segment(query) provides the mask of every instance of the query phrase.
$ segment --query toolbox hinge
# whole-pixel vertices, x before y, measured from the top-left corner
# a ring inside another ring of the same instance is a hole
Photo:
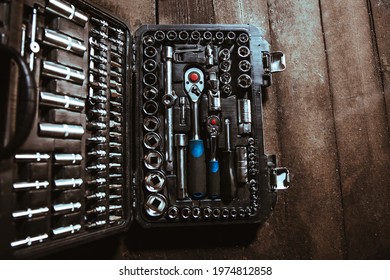
[[[264,72],[263,77],[263,86],[269,87],[272,83],[272,73],[283,72],[286,68],[286,63],[284,53],[279,51],[273,52],[264,51],[263,53],[262,51],[263,57],[262,56]]]
[[[271,169],[270,174],[271,189],[274,190],[285,190],[289,188],[290,184],[290,174],[288,169],[284,167],[277,167]]]
[[[134,174],[133,175],[131,179],[131,194],[132,204],[132,208],[136,209],[136,178]]]
[[[132,62],[131,69],[134,74],[136,71],[136,56],[135,43],[134,43],[132,45]],[[133,41],[134,42],[134,39]]]

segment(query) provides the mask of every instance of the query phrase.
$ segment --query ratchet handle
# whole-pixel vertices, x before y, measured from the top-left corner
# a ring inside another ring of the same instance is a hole
[[[188,192],[190,196],[194,199],[201,199],[205,196],[206,192],[206,166],[203,140],[199,139],[191,139],[189,142],[188,173],[189,173],[188,180]]]
[[[219,162],[216,160],[210,160],[209,164],[208,181],[208,194],[211,199],[216,199],[220,197],[220,169]]]

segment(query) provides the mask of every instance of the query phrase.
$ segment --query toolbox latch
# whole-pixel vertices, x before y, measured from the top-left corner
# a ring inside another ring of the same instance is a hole
[[[262,59],[263,61],[264,74],[263,75],[263,86],[267,87],[271,85],[272,83],[272,73],[283,72],[286,68],[286,64],[285,57],[283,53],[283,52],[278,51],[270,53],[271,52],[266,51],[262,53],[263,55]]]
[[[290,174],[288,169],[284,167],[279,167],[271,169],[271,186],[272,190],[285,190],[289,188],[290,184]]]

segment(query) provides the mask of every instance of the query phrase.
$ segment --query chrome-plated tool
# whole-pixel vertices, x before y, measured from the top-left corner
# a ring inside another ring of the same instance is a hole
[[[187,135],[183,134],[176,134],[175,137],[175,144],[177,152],[176,161],[177,159],[177,166],[176,164],[177,170],[177,199],[179,200],[183,200],[187,198],[187,153],[186,148],[188,144],[188,139]]]
[[[184,75],[184,87],[191,104],[191,110],[193,133],[193,138],[189,141],[188,182],[188,194],[194,199],[200,199],[204,197],[206,193],[206,182],[205,178],[206,170],[204,147],[203,141],[200,137],[199,110],[199,103],[204,87],[204,73],[197,67],[188,68]]]
[[[164,56],[165,64],[165,79],[164,83],[165,87],[165,93],[163,97],[162,96],[162,101],[165,107],[165,145],[166,167],[167,172],[173,172],[173,163],[174,159],[173,148],[174,145],[173,140],[173,107],[177,98],[176,94],[173,90],[172,75],[172,64],[173,48],[170,46],[166,46],[164,50],[165,52]]]
[[[207,181],[208,189],[208,196],[213,199],[220,198],[220,167],[219,162],[217,158],[217,138],[220,133],[221,122],[219,117],[216,115],[210,115],[207,120],[207,130],[210,136],[210,156],[208,178],[208,183]]]

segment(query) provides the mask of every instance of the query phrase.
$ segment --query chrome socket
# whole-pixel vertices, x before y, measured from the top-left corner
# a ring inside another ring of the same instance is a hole
[[[248,72],[251,68],[251,63],[247,60],[243,60],[239,62],[238,66],[240,71],[244,72]]]
[[[185,207],[181,209],[181,218],[186,219],[188,219],[191,215],[191,209],[187,207]]]
[[[162,191],[166,183],[166,176],[160,171],[152,171],[148,173],[147,173],[144,179],[146,189],[151,192],[157,192]]]
[[[219,65],[219,69],[223,72],[227,72],[230,71],[231,67],[231,60],[223,60]]]
[[[157,117],[153,116],[147,116],[144,118],[143,125],[144,129],[147,131],[157,131],[160,126],[160,121]]]
[[[154,100],[158,95],[158,91],[155,87],[151,86],[147,86],[143,91],[143,97],[147,100]]]
[[[144,37],[143,40],[143,44],[147,46],[151,46],[155,44],[155,38],[153,36],[149,35],[148,35]]]
[[[154,39],[159,42],[163,41],[165,38],[165,33],[163,31],[159,30],[155,32],[154,35]]]
[[[227,38],[228,43],[233,43],[236,39],[236,35],[233,31],[229,31],[227,34],[226,40]]]
[[[208,207],[207,207],[203,209],[202,214],[203,212],[203,217],[207,219],[211,217],[212,213],[212,209]]]
[[[85,132],[82,126],[63,124],[41,123],[39,125],[39,132],[40,136],[49,137],[60,138],[69,139],[67,138],[77,139],[81,139]]]
[[[149,100],[145,102],[143,106],[143,112],[147,115],[155,115],[158,111],[159,108],[157,103],[156,102],[152,100]]]
[[[197,219],[201,216],[201,212],[200,208],[196,207],[192,209],[192,218]]]
[[[238,77],[237,82],[238,86],[240,86],[240,87],[245,89],[249,88],[252,84],[252,79],[249,75],[245,74],[243,74]]]
[[[237,43],[240,45],[243,45],[247,43],[248,43],[249,39],[249,37],[247,33],[243,33],[239,34],[239,35],[237,39]]]
[[[177,38],[177,33],[174,31],[171,30],[167,32],[166,37],[168,41],[175,41]]]
[[[144,207],[147,214],[152,217],[158,217],[162,216],[165,212],[167,207],[167,199],[163,195],[156,193],[157,194],[152,194],[147,197],[145,201]]]
[[[219,55],[220,59],[222,60],[226,60],[230,59],[230,50],[225,48],[225,49],[220,50]]]
[[[250,53],[250,49],[248,47],[244,46],[240,46],[238,49],[238,54],[241,58],[245,58],[249,57]]]
[[[201,35],[200,32],[196,31],[193,31],[191,34],[191,40],[195,42],[197,42],[201,39]]]
[[[151,46],[147,46],[144,50],[144,55],[149,58],[152,58],[156,56],[157,55],[157,51],[155,47]]]
[[[182,41],[187,41],[189,39],[189,35],[187,31],[180,31],[178,37],[179,35],[179,39]]]
[[[156,151],[150,151],[146,153],[144,157],[144,161],[145,167],[151,170],[153,170],[160,169],[163,163],[163,156],[160,152]]]
[[[156,84],[157,80],[157,76],[155,74],[151,73],[148,73],[143,76],[143,83],[147,86],[154,86]]]
[[[223,84],[229,84],[231,81],[231,77],[230,73],[226,72],[227,73],[223,73],[220,77],[220,82]]]
[[[161,137],[156,133],[154,132],[149,132],[144,135],[143,140],[144,146],[149,149],[157,149],[160,145],[162,141]]]
[[[143,65],[143,69],[148,72],[152,72],[156,70],[157,66],[157,62],[153,59],[149,59],[145,60]]]
[[[169,219],[176,219],[178,217],[179,211],[177,207],[173,206],[171,207],[167,210],[167,214]]]

